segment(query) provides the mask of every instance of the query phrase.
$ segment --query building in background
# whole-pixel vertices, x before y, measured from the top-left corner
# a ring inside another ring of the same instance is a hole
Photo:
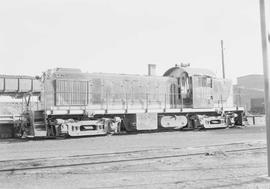
[[[253,75],[248,75],[240,77],[237,78],[237,84],[233,86],[234,94],[234,103],[236,106],[240,106],[245,108],[248,112],[256,114],[262,114],[265,112],[264,105],[264,80],[263,75],[255,74],[251,74]]]

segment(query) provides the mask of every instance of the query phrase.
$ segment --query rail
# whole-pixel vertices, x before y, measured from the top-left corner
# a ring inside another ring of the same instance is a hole
[[[52,169],[66,168],[86,166],[97,165],[102,165],[118,163],[133,162],[137,162],[149,160],[158,160],[165,159],[186,157],[197,156],[211,156],[211,152],[204,150],[199,150],[191,152],[183,152],[181,148],[167,148],[171,151],[164,151],[160,149],[156,149],[129,151],[111,153],[95,154],[81,155],[61,157],[47,158],[34,158],[28,159],[6,160],[0,161],[1,168],[0,173],[7,172],[12,172],[37,170]],[[245,147],[219,150],[225,154],[228,153],[240,153],[252,151],[259,151],[257,150],[265,151],[266,146],[249,147]],[[67,162],[69,163],[64,162],[67,160],[72,160],[73,163]],[[45,162],[43,163],[36,163],[38,162]],[[220,146],[219,144],[215,146]],[[127,154],[129,155],[127,158]]]

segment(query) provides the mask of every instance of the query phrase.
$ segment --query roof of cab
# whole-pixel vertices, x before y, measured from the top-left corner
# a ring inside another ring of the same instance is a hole
[[[216,77],[215,73],[214,73],[211,71],[207,69],[200,68],[196,68],[184,67],[174,66],[176,67],[173,67],[166,71],[163,75],[164,76],[169,76],[174,72],[178,71],[183,72],[187,72],[189,76],[199,75],[204,76]]]

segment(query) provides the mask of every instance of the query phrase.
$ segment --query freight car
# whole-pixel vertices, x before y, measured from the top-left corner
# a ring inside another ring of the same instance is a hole
[[[230,80],[217,78],[213,72],[207,70],[183,67],[176,65],[165,72],[164,76],[146,75],[109,74],[101,73],[83,73],[78,69],[58,68],[49,70],[42,75],[41,80],[42,86],[40,98],[41,104],[41,109],[37,111],[28,110],[17,124],[26,136],[37,137],[76,136],[103,135],[110,133],[148,131],[156,131],[173,129],[178,130],[182,129],[211,128],[223,128],[227,126],[226,113],[233,113],[235,121],[232,123],[242,125],[242,117],[243,109],[233,106],[232,101],[232,84]],[[154,73],[150,69],[149,73]]]

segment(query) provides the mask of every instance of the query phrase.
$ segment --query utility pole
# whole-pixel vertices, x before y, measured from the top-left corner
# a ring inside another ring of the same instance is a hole
[[[224,58],[224,51],[223,44],[223,40],[221,40],[221,47],[222,61],[222,67],[223,79],[225,79],[225,71]]]
[[[266,13],[265,0],[260,0],[260,15],[261,33],[262,51],[263,65],[264,77],[265,97],[265,105],[266,121],[266,125],[267,145],[267,151],[268,169],[268,177],[270,177],[270,90],[269,86],[270,80],[270,74],[268,45],[268,34],[266,22]]]

